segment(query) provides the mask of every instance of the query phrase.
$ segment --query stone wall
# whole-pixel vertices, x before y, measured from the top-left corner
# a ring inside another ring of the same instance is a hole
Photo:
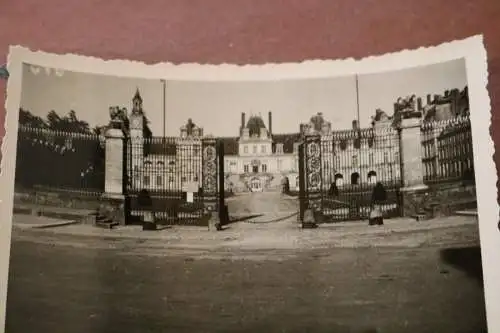
[[[97,210],[102,202],[100,195],[92,195],[83,193],[69,192],[36,191],[28,191],[16,190],[14,197],[14,205],[36,205],[49,206],[61,208],[79,209],[86,210]]]
[[[443,183],[430,185],[427,189],[402,193],[403,203],[402,207],[404,216],[411,216],[417,213],[421,213],[425,212],[430,218],[436,218],[442,216],[447,216],[454,215],[456,211],[477,208],[477,198],[475,185],[464,184],[461,182],[455,182],[453,183]]]
[[[126,224],[125,211],[125,200],[121,196],[97,195],[92,195],[83,193],[40,191],[23,191],[17,190],[14,195],[14,213],[19,214],[26,214],[41,215],[50,217],[65,218],[71,219],[73,218],[89,216],[96,213],[121,224]]]

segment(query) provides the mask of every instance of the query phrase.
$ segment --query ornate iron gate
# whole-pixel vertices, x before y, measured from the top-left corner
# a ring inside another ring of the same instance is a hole
[[[385,127],[333,132],[325,135],[304,135],[303,140],[299,166],[303,165],[299,170],[302,192],[300,196],[301,206],[301,217],[306,207],[312,210],[315,216],[319,216],[320,223],[365,219],[369,217],[372,203],[372,193],[376,184],[380,183],[384,186],[387,196],[381,207],[385,217],[400,216],[400,198],[401,176],[399,133],[392,127]]]
[[[141,138],[127,137],[126,142],[126,152],[125,156],[126,166],[125,184],[127,201],[127,213],[129,222],[139,221],[147,217],[153,217],[157,224],[178,225],[193,225],[206,226],[213,213],[219,211],[220,203],[224,201],[223,183],[220,187],[219,174],[223,173],[223,163],[218,163],[223,157],[223,153],[215,138],[192,138],[186,139],[175,137],[163,137]]]

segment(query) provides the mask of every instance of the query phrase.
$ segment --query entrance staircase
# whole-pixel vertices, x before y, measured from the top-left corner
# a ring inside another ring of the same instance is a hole
[[[418,221],[427,220],[444,216],[449,216],[454,215],[457,211],[472,210],[477,209],[477,198],[460,198],[458,199],[451,200],[444,202],[437,202],[431,201],[427,203],[422,207],[418,209],[416,213],[412,217]]]
[[[57,207],[46,205],[22,204],[14,204],[13,214],[24,215],[31,215],[35,216],[60,219],[63,220],[74,221],[74,223],[89,224],[102,228],[110,229],[118,225],[119,223],[114,221],[104,213],[99,212],[98,210],[80,209],[61,207]]]
[[[111,229],[114,227],[119,225],[119,222],[117,222],[107,216],[106,215],[99,212],[94,212],[88,216],[92,216],[93,220],[93,225],[97,227],[107,229]]]

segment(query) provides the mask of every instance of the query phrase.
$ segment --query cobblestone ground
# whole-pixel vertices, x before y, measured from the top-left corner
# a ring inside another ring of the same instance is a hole
[[[248,222],[260,223],[281,221],[296,215],[299,209],[298,202],[296,198],[284,195],[279,192],[256,192],[252,193],[239,193],[232,197],[226,199],[230,217],[234,220],[244,220]]]
[[[190,231],[168,230],[169,238],[113,237],[111,233],[104,237],[92,237],[22,229],[14,229],[10,267],[6,332],[103,332],[107,333],[138,332],[362,332],[441,332],[460,333],[485,332],[485,314],[476,226],[464,223],[454,228],[438,228],[375,234],[360,235],[361,224],[341,227],[359,234],[351,239],[363,238],[397,244],[394,239],[421,239],[412,245],[395,247],[335,248],[281,247],[275,234],[276,248],[272,249],[272,238],[265,238],[266,229],[254,230],[244,239],[260,236],[271,243],[267,248],[247,246],[216,247],[211,250]],[[220,242],[227,236],[232,243],[231,233],[204,233],[199,239],[212,235]],[[329,229],[317,230],[316,237],[322,234],[343,238]],[[165,243],[182,245],[182,249],[166,248]],[[305,239],[314,239],[307,231]],[[71,226],[53,229],[77,228]]]

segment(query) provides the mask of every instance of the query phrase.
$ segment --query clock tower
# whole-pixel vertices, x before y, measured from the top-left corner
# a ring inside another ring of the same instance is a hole
[[[132,146],[132,159],[133,169],[139,169],[143,166],[144,150],[144,113],[142,103],[142,98],[138,88],[132,100],[132,110],[130,116],[130,121],[129,125],[130,129],[130,138]]]
[[[142,102],[142,98],[138,89],[137,89],[135,94],[132,100],[132,109],[130,117],[130,135],[132,138],[139,137],[143,138],[144,124],[144,114]]]

